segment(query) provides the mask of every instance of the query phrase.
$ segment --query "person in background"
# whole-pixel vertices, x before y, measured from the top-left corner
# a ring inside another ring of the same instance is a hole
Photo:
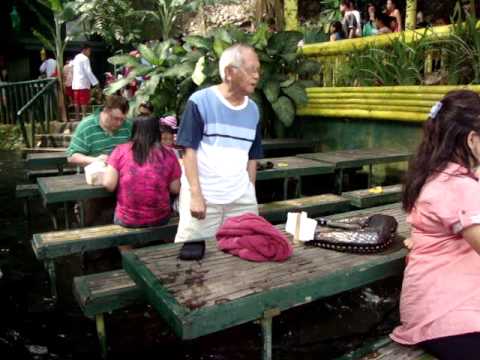
[[[350,39],[352,38],[361,37],[362,33],[361,26],[361,17],[359,11],[355,9],[353,2],[349,0],[343,0],[340,4],[340,10],[343,15],[342,23],[344,28],[344,32],[346,36],[346,38]]]
[[[364,37],[367,36],[377,35],[377,30],[375,20],[376,8],[374,4],[370,3],[367,5],[367,9],[368,19],[363,26],[362,36],[363,35]]]
[[[255,191],[256,171],[256,160],[263,156],[261,141],[261,127],[258,106],[248,97],[254,92],[260,77],[260,63],[254,48],[243,44],[235,44],[222,53],[219,63],[219,71],[222,80],[221,84],[199,90],[190,97],[183,113],[176,144],[185,148],[183,163],[186,175],[181,178],[182,185],[180,193],[179,210],[180,218],[175,242],[186,242],[197,241],[214,235],[227,217],[239,215],[249,212],[258,213],[258,209]]]
[[[125,227],[142,227],[163,225],[168,222],[171,214],[170,201],[170,194],[178,194],[180,190],[180,181],[181,171],[179,163],[174,153],[159,141],[160,127],[158,119],[152,116],[148,117],[142,116],[134,118],[131,137],[129,142],[117,146],[107,160],[108,165],[103,180],[103,185],[110,191],[117,191],[114,223]]]
[[[407,221],[411,226],[408,261],[404,273],[400,302],[400,325],[391,333],[392,340],[405,345],[418,345],[440,360],[475,360],[479,358],[478,349],[480,338],[480,188],[478,172],[480,161],[480,96],[475,92],[464,90],[451,91],[431,109],[430,115],[424,126],[422,141],[409,167],[403,194],[403,208],[408,215]]]
[[[138,108],[138,112],[139,116],[152,116],[154,113],[154,109],[153,105],[149,102],[142,102]]]
[[[81,111],[82,117],[85,117],[88,104],[89,106],[91,94],[90,90],[92,86],[97,86],[99,83],[92,71],[89,58],[91,55],[91,48],[88,44],[84,44],[80,53],[76,55],[73,61],[73,68],[72,87],[73,91],[76,117],[78,121],[80,118],[80,109]]]
[[[170,148],[174,148],[175,144],[175,135],[177,131],[177,121],[175,116],[170,115],[162,118],[160,118],[161,143],[165,146]]]
[[[418,11],[417,13],[416,20],[416,27],[417,29],[426,28],[430,25],[428,23],[425,19],[424,15],[422,11]]]
[[[63,77],[65,90],[65,94],[67,98],[68,101],[68,105],[73,104],[73,91],[72,87],[73,75],[73,67],[72,58],[67,58],[66,64],[65,65],[63,69]]]
[[[48,78],[53,77],[55,77],[57,73],[57,61],[55,60],[51,51],[46,51],[46,58],[42,63],[39,69],[40,73]]]
[[[390,29],[389,25],[393,19],[384,13],[377,13],[375,21],[377,30],[377,35],[392,33],[391,27]]]
[[[332,23],[330,27],[330,40],[331,42],[341,40],[345,38],[345,35],[343,31],[343,27],[341,22],[340,21],[336,21]]]
[[[402,25],[402,17],[400,12],[394,0],[387,0],[385,14],[390,17],[394,18],[396,20],[391,22],[391,28],[392,32],[401,32],[403,28]]]

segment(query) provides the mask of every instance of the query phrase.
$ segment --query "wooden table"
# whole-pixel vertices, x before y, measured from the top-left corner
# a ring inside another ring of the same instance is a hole
[[[316,144],[317,146],[319,141],[301,139],[289,138],[285,138],[281,139],[262,139],[262,146],[266,157],[267,156],[284,156],[288,154],[311,151],[309,152],[315,151]]]
[[[45,153],[33,153],[27,154],[25,164],[28,169],[42,169],[55,167],[59,169],[59,174],[62,175],[64,166],[67,164],[67,154],[64,152],[49,152]]]
[[[66,175],[50,177],[42,177],[37,179],[40,192],[45,204],[64,203],[65,213],[65,223],[67,230],[69,227],[69,222],[67,206],[67,202],[74,202],[84,200],[95,198],[107,197],[112,196],[112,193],[107,191],[103,186],[88,185],[86,182],[84,174],[76,174],[74,175]],[[83,208],[81,205],[80,216],[81,227],[84,225],[84,213]]]
[[[338,193],[342,193],[343,173],[344,169],[360,167],[367,165],[369,166],[369,173],[368,186],[371,187],[372,171],[372,165],[379,164],[406,161],[412,156],[411,152],[405,150],[387,149],[378,148],[376,149],[367,149],[345,150],[329,152],[323,152],[307,154],[299,154],[298,157],[332,164],[336,170],[336,189]]]
[[[399,204],[395,204],[333,216],[337,218],[368,215],[374,213],[382,213],[395,216],[399,222],[399,235],[391,249],[384,253],[373,255],[355,255],[295,244],[293,257],[282,263],[267,262],[263,263],[249,262],[217,250],[215,240],[208,240],[206,254],[203,260],[194,262],[182,261],[177,258],[182,244],[172,244],[140,249],[122,254],[125,270],[142,290],[151,304],[182,339],[191,339],[255,320],[260,320],[263,334],[264,348],[263,359],[271,359],[272,325],[272,318],[282,311],[364,285],[393,275],[400,274],[403,268],[406,251],[400,242],[409,230]]]
[[[272,169],[257,171],[257,181],[276,179],[280,178],[284,179],[284,190],[283,199],[287,199],[287,192],[288,178],[297,178],[296,195],[294,196],[299,197],[301,193],[301,177],[306,176],[328,174],[334,174],[334,165],[323,162],[311,160],[293,156],[294,157],[267,158],[258,161],[263,164],[271,161],[274,165]]]

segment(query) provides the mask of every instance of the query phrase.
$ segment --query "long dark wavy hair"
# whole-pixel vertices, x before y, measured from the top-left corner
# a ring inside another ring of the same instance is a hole
[[[428,118],[423,128],[423,138],[415,156],[410,162],[403,194],[403,207],[406,212],[410,212],[413,208],[418,197],[423,187],[429,178],[443,171],[449,162],[453,162],[470,169],[477,161],[467,143],[467,138],[471,130],[480,133],[480,97],[476,92],[465,90],[450,91],[441,101],[441,107],[436,116]]]
[[[134,119],[132,129],[131,137],[133,156],[136,163],[142,165],[148,161],[152,150],[155,147],[160,147],[162,151],[160,153],[163,157],[163,147],[160,143],[160,127],[158,118],[152,117],[141,116]]]

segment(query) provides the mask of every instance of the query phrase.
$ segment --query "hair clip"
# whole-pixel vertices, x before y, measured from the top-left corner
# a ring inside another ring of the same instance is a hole
[[[430,118],[435,119],[439,112],[442,108],[443,107],[443,103],[440,101],[433,105],[432,107],[429,114]]]

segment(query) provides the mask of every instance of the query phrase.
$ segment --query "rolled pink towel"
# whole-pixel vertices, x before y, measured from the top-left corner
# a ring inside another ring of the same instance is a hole
[[[287,260],[293,254],[293,249],[288,240],[281,232],[262,217],[251,213],[247,213],[239,216],[228,218],[220,228],[216,235],[218,248],[223,251],[238,256],[243,259],[260,262],[271,261],[275,261],[279,262]]]

